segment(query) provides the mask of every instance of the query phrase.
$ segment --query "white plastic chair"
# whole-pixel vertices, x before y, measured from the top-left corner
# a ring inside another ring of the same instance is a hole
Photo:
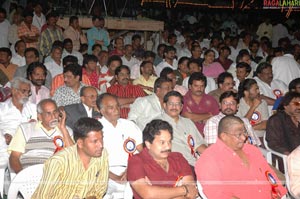
[[[203,190],[201,183],[198,181],[197,182],[197,186],[199,194],[202,199],[208,199],[204,193]]]
[[[32,195],[37,187],[41,179],[43,172],[43,164],[38,164],[26,168],[19,172],[12,180],[11,184],[9,188],[7,198],[9,199],[13,199],[17,198],[18,193],[20,192],[24,198],[25,199],[30,199]]]

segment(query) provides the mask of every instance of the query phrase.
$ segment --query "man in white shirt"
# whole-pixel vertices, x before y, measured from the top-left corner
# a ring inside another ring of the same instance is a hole
[[[42,12],[42,7],[39,3],[35,3],[37,4],[34,6],[33,18],[32,25],[36,26],[39,30],[41,33],[41,28],[46,24],[46,20],[45,16]]]
[[[9,47],[8,34],[10,26],[11,26],[9,22],[6,18],[6,10],[2,8],[0,8],[0,47]]]
[[[63,44],[64,48],[62,54],[62,59],[67,56],[70,55],[75,56],[73,57],[77,57],[78,61],[78,64],[81,65],[83,64],[83,57],[81,53],[76,50],[74,50],[73,45],[73,43],[71,39],[67,38],[65,40],[64,38]]]
[[[176,55],[176,50],[175,48],[171,46],[167,46],[164,50],[164,60],[156,66],[156,75],[159,76],[160,76],[160,73],[164,68],[169,67],[176,71],[177,67],[177,60],[175,59]]]
[[[11,62],[12,63],[18,66],[19,67],[24,66],[26,63],[25,55],[24,55],[25,53],[26,45],[24,41],[23,40],[19,40],[15,43],[14,47],[16,52],[12,57]]]
[[[109,154],[109,180],[108,189],[104,198],[109,198],[115,192],[124,192],[125,188],[125,183],[123,183],[127,181],[127,164],[128,160],[131,156],[137,152],[142,150],[142,133],[138,126],[131,121],[124,119],[120,118],[120,107],[116,96],[108,93],[104,93],[99,96],[97,100],[97,106],[100,111],[103,117],[99,120],[103,126],[104,147],[106,148]]]
[[[126,46],[125,44],[124,50],[125,48],[124,55],[121,57],[123,65],[125,65],[129,67],[130,69],[136,64],[140,61],[139,60],[132,56],[134,51],[133,52],[133,48],[131,44],[127,44]]]
[[[48,62],[45,63],[45,65],[48,71],[50,71],[52,78],[56,77],[55,76],[63,73],[62,56],[62,48],[59,46],[54,45],[51,50],[51,56],[52,60]]]

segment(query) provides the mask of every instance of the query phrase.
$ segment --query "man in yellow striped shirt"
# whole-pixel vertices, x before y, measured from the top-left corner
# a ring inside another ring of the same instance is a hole
[[[55,199],[75,199],[83,198],[90,199],[101,199],[106,192],[108,180],[108,160],[107,151],[103,147],[103,141],[102,124],[93,118],[81,118],[75,123],[73,131],[76,144],[61,151],[46,161],[44,168],[43,176],[39,185],[32,197],[32,199],[44,199],[48,198]]]

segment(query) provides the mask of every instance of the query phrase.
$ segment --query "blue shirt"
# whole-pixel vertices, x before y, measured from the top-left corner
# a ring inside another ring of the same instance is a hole
[[[88,47],[88,53],[91,54],[92,52],[92,47],[95,43],[95,40],[103,40],[104,42],[104,46],[102,46],[102,50],[107,50],[107,46],[109,45],[109,37],[108,32],[104,29],[99,29],[95,27],[93,27],[87,31]]]

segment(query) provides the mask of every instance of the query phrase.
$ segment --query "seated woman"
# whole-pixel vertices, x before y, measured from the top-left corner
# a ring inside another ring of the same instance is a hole
[[[208,77],[211,77],[215,79],[219,76],[220,73],[225,72],[224,68],[222,66],[219,62],[215,62],[215,53],[214,51],[209,49],[210,50],[206,50],[204,54],[204,61],[202,63],[202,70],[204,75]]]

